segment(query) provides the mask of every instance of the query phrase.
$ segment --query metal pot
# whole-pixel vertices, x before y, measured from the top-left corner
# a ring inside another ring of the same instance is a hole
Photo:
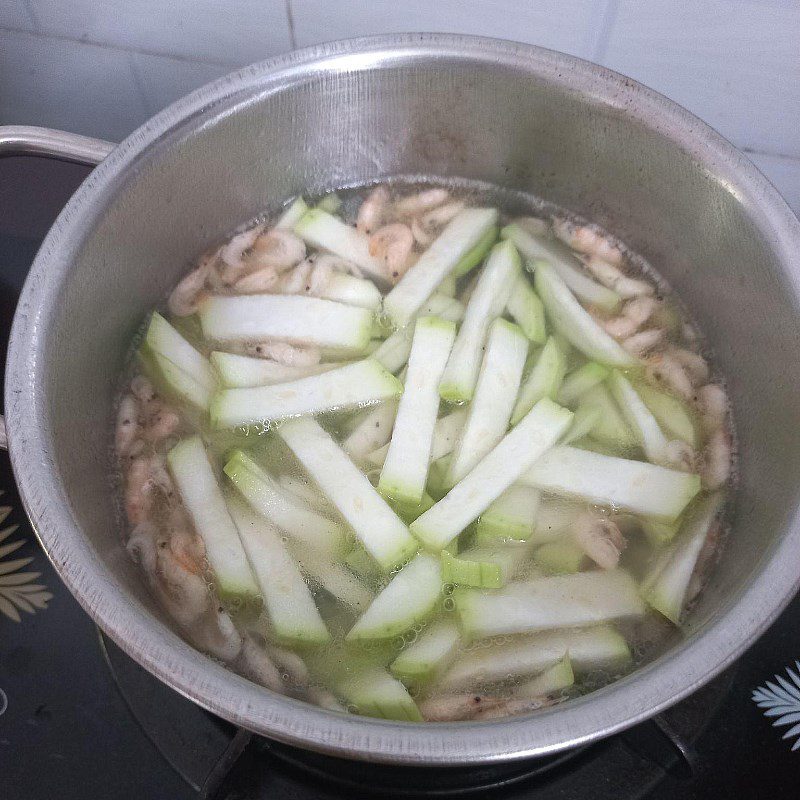
[[[89,614],[127,653],[180,693],[234,723],[289,743],[342,756],[395,763],[434,764],[499,761],[554,752],[611,734],[655,714],[707,682],[754,641],[794,594],[800,578],[800,359],[800,225],[780,196],[744,156],[696,118],[654,92],[620,75],[560,53],[493,40],[447,35],[397,35],[333,44],[294,53],[243,69],[179,101],[148,122],[117,147],[70,136],[67,157],[84,161],[103,160],[75,194],[50,231],[29,274],[13,325],[6,376],[5,408],[11,458],[28,515],[59,574]],[[671,646],[633,674],[589,695],[529,716],[483,723],[413,725],[331,713],[273,693],[236,676],[185,643],[150,597],[140,574],[123,549],[109,480],[113,393],[132,336],[149,310],[161,302],[192,256],[251,216],[289,196],[399,174],[461,176],[534,193],[608,227],[657,266],[698,321],[729,381],[740,443],[740,488],[731,537],[709,585]],[[59,154],[60,144],[44,135],[34,144],[18,130],[5,137],[5,147]]]

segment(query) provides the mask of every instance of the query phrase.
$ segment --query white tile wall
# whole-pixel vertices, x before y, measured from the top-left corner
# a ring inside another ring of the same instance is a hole
[[[0,30],[0,121],[7,123],[43,125],[113,140],[120,140],[147,118],[148,114],[134,78],[129,53],[82,43],[16,32]]]
[[[438,0],[0,0],[0,122],[50,125],[118,140],[148,117],[182,95],[236,67],[300,46],[359,35],[403,31],[448,31],[486,35],[539,44],[595,60],[633,76],[686,106],[741,146],[753,152],[751,158],[771,178],[797,211],[800,207],[800,0]],[[294,31],[290,30],[288,9],[292,15]]]
[[[232,68],[228,66],[201,62],[181,60],[167,57],[136,53],[131,55],[133,70],[144,99],[148,114],[153,115],[171,103],[199,87],[229,72]]]
[[[291,49],[291,45],[285,0],[29,0],[42,32],[159,54],[238,65],[254,62]]]
[[[290,0],[297,45],[302,46],[336,39],[390,32],[422,32],[441,31],[489,36],[536,44],[591,59],[606,5],[603,0],[370,0],[366,3],[349,0]]]
[[[777,154],[800,156],[800,2],[756,2],[752,0],[663,0],[656,2],[620,0],[602,62],[661,91],[698,115],[740,146]]]
[[[11,27],[29,30],[33,29],[35,25],[35,20],[25,0],[3,0],[0,9],[0,20],[2,24]]]

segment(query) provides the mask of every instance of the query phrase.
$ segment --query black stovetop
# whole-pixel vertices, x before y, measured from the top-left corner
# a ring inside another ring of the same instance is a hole
[[[255,738],[207,714],[156,681],[104,639],[63,586],[41,552],[23,515],[6,454],[0,454],[0,504],[13,508],[0,531],[0,798],[35,800],[92,800],[144,798],[179,800],[202,797],[295,800],[389,795],[389,787],[434,797],[451,788],[473,788],[472,796],[486,796],[485,786],[497,784],[492,796],[517,800],[670,798],[794,798],[800,794],[800,749],[791,753],[792,740],[781,739],[787,728],[774,728],[752,700],[752,691],[800,660],[800,597],[796,599],[768,632],[735,666],[716,681],[653,722],[555,763],[518,765],[511,770],[429,774],[418,770],[412,775],[377,770],[367,773]],[[0,162],[0,353],[3,359],[13,310],[24,277],[47,227],[87,172],[85,168],[32,159],[8,159]],[[20,579],[19,587],[42,584],[51,595],[46,608],[19,612],[20,622],[9,619],[2,589],[4,577],[32,572],[41,576]],[[4,528],[17,523],[20,529],[4,538]],[[368,796],[361,787],[365,780],[375,791]],[[33,559],[9,569],[10,561]],[[6,545],[23,542],[14,552]]]

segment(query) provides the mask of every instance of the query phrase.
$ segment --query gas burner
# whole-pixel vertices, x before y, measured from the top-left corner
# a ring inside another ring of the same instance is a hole
[[[608,740],[548,757],[473,767],[398,767],[345,760],[292,747],[239,729],[191,703],[157,680],[101,634],[100,645],[114,680],[134,717],[165,759],[204,800],[279,800],[307,796],[323,800],[370,798],[463,797],[489,794],[510,800],[571,800],[591,796],[593,800],[637,800],[644,797],[668,774],[678,778],[691,778],[696,768],[693,744],[711,721],[730,689],[734,675],[731,669],[703,689],[660,716]]]

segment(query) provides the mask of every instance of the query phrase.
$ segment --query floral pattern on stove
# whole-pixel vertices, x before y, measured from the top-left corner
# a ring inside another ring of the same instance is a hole
[[[18,525],[12,525],[0,530],[0,612],[11,621],[21,622],[20,610],[32,614],[38,609],[45,609],[52,596],[47,590],[47,586],[35,582],[42,573],[21,571],[33,561],[33,557],[10,559],[6,558],[25,544],[25,539],[20,539],[4,544],[18,529]],[[0,511],[0,525],[4,522],[13,509],[9,506],[1,506]]]
[[[791,749],[793,751],[800,750],[800,661],[795,661],[795,671],[786,666],[786,672],[790,680],[786,679],[779,675],[775,675],[775,682],[765,681],[766,688],[760,687],[753,692],[752,699],[760,707],[767,718],[777,717],[772,724],[777,727],[792,725],[784,734],[782,738],[787,739],[797,737]]]

